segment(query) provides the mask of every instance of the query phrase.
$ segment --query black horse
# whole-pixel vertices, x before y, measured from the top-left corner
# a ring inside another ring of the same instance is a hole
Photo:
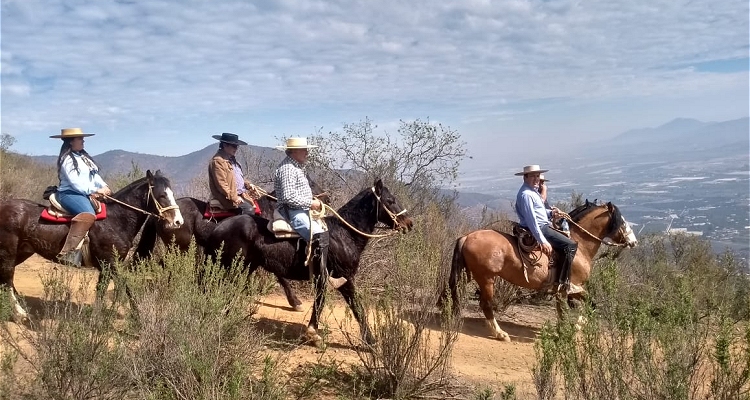
[[[358,231],[354,230],[335,217],[326,217],[325,221],[329,229],[330,245],[328,252],[328,268],[335,277],[344,276],[348,281],[338,289],[353,312],[355,318],[359,323],[363,338],[368,344],[373,342],[365,314],[356,297],[356,291],[353,279],[357,272],[361,255],[370,238],[361,234],[371,234],[379,221],[392,229],[407,232],[414,223],[381,180],[377,180],[372,188],[364,189],[337,211],[341,217]],[[216,252],[223,243],[222,265],[229,266],[239,252],[244,259],[244,265],[248,267],[250,274],[259,267],[285,278],[295,280],[309,280],[309,270],[304,264],[304,246],[297,246],[297,240],[288,240],[277,239],[267,228],[268,221],[263,218],[244,215],[230,218],[219,224],[210,237],[207,251],[216,258]],[[322,340],[317,333],[319,314],[323,308],[326,277],[316,270],[315,288],[316,292],[312,315],[307,330],[308,338],[318,345]]]
[[[175,201],[169,180],[158,171],[154,174],[147,170],[146,176],[133,182],[113,195],[114,200],[107,199],[103,201],[106,205],[107,217],[95,223],[89,231],[89,239],[87,265],[97,268],[100,272],[115,261],[115,256],[123,260],[132,246],[134,238],[148,217],[164,219],[168,225],[179,227],[183,222],[183,218]],[[69,229],[69,223],[50,222],[39,218],[45,206],[29,200],[21,199],[11,199],[0,203],[0,256],[0,288],[6,287],[10,289],[14,321],[25,320],[28,315],[18,301],[18,295],[13,283],[15,267],[35,253],[53,262],[63,246]],[[98,290],[103,290],[106,282],[105,274],[100,273],[97,286]],[[117,253],[113,255],[113,247]]]
[[[162,221],[152,220],[144,228],[136,253],[142,258],[148,257],[154,249],[157,237],[161,238],[164,243],[168,244],[173,243],[182,251],[187,251],[194,237],[197,247],[206,248],[209,236],[220,222],[227,218],[226,216],[207,218],[203,215],[208,203],[191,197],[183,197],[176,200],[184,219],[184,224],[177,228],[171,226]],[[257,200],[260,216],[268,220],[272,219],[277,203],[274,192],[262,196]],[[289,281],[277,275],[277,279],[284,291],[289,305],[296,311],[302,311],[302,303],[292,289]],[[328,195],[315,181],[307,177],[312,191],[319,200],[327,204],[331,201]]]

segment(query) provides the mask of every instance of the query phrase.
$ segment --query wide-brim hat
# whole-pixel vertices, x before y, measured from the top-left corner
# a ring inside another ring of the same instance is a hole
[[[539,177],[540,181],[549,182],[551,181],[547,179],[546,178],[543,173],[539,175],[541,176]]]
[[[307,138],[296,137],[286,139],[285,145],[275,147],[280,150],[295,149],[308,149],[320,147],[316,145],[308,144]]]
[[[94,136],[95,134],[88,133],[84,133],[80,128],[65,128],[61,130],[61,134],[55,135],[50,136],[50,138],[60,138],[62,139],[80,137],[85,137]]]
[[[223,133],[220,135],[212,135],[213,138],[220,141],[221,142],[230,144],[235,145],[247,145],[247,143],[243,141],[238,138],[238,135],[231,133]]]
[[[546,169],[541,169],[539,165],[528,165],[524,167],[522,172],[515,173],[516,176],[521,176],[530,173],[542,173],[550,171]]]

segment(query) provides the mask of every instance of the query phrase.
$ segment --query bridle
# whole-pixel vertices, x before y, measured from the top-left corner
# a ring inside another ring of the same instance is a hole
[[[393,230],[399,230],[407,228],[398,221],[398,217],[406,213],[408,209],[404,209],[398,213],[394,213],[387,208],[380,197],[376,192],[374,185],[371,190],[378,202],[382,207],[394,223]],[[380,219],[379,218],[379,211],[381,207],[376,207],[376,220]]]
[[[146,215],[153,216],[161,220],[166,218],[164,217],[164,213],[171,210],[178,209],[180,208],[177,204],[164,207],[158,202],[153,192],[153,188],[154,186],[150,183],[148,183],[148,192],[146,195],[146,204],[150,198],[154,203],[157,210],[158,214],[155,214],[151,212],[131,205],[121,201],[111,196],[107,195],[101,195],[104,197],[115,202],[124,206],[140,212]]]
[[[559,211],[559,216],[568,220],[572,224],[574,225],[583,232],[601,243],[608,246],[617,247],[628,247],[631,245],[626,241],[619,243],[615,242],[609,237],[600,238],[587,230],[573,220],[570,215],[564,212]],[[612,212],[608,208],[607,211],[611,216]],[[607,207],[605,203],[599,207]],[[626,238],[626,232],[621,235]],[[623,220],[623,224],[627,224],[627,222]]]

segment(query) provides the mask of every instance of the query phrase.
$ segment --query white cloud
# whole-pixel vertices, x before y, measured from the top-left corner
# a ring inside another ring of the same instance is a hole
[[[436,117],[448,125],[471,121],[499,121],[531,115],[550,99],[577,104],[649,96],[678,102],[680,96],[695,97],[705,90],[735,92],[738,85],[747,85],[747,71],[729,74],[699,72],[689,66],[704,61],[748,57],[748,1],[637,0],[625,2],[554,0],[550,1],[391,1],[265,1],[252,4],[240,0],[215,2],[155,0],[144,2],[98,2],[84,5],[61,0],[2,1],[2,33],[3,131],[36,134],[26,121],[35,120],[37,130],[68,121],[83,121],[106,128],[113,126],[186,132],[185,146],[197,147],[207,121],[218,123],[213,129],[223,131],[222,121],[233,121],[237,127],[271,126],[295,129],[333,121],[336,130],[345,119],[378,115],[387,120]],[[284,125],[284,114],[293,114],[302,125]]]

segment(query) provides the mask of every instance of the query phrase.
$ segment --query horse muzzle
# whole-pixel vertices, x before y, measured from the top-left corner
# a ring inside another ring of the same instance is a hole
[[[411,218],[407,216],[402,216],[397,217],[397,225],[393,228],[396,229],[402,233],[406,233],[412,229],[413,229],[413,222]]]
[[[184,224],[184,220],[179,208],[172,210],[170,210],[164,213],[163,218],[167,221],[166,228],[169,229],[178,229]]]

